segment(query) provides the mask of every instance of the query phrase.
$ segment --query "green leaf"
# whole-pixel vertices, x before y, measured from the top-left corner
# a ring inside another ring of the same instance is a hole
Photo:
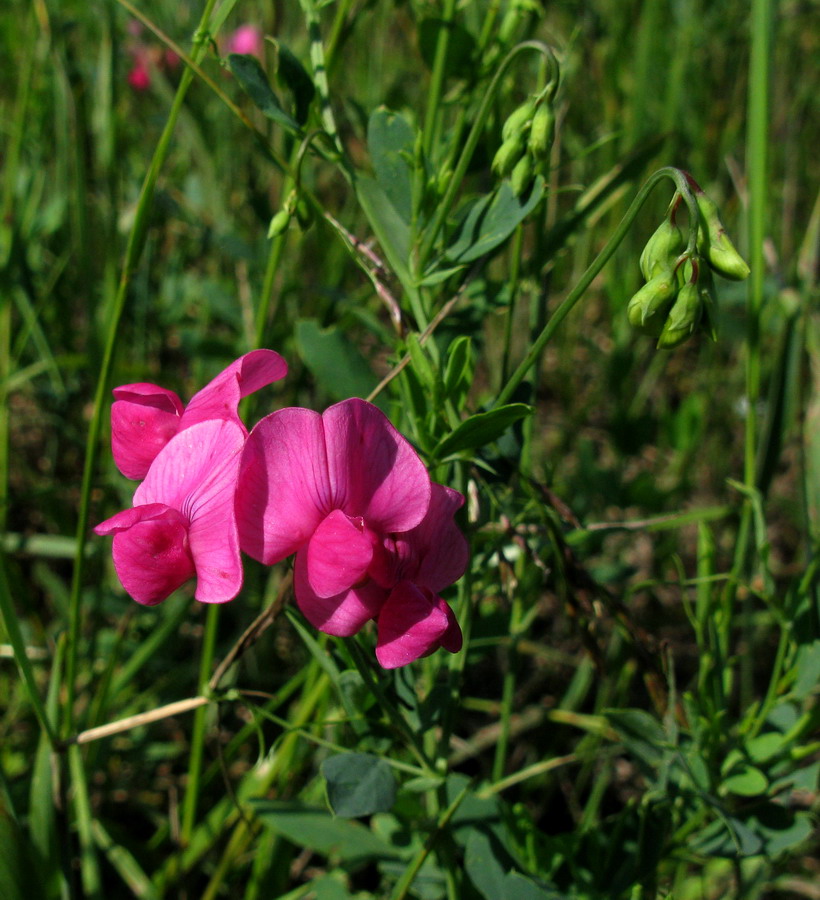
[[[762,771],[750,765],[745,765],[723,780],[721,787],[724,791],[738,796],[749,797],[761,795],[765,792],[768,786],[768,780]]]
[[[412,367],[424,389],[429,395],[435,393],[437,386],[436,374],[426,353],[420,344],[418,334],[410,333],[407,338],[406,344]]]
[[[0,887],[3,900],[26,900],[30,898],[43,896],[43,888],[39,881],[39,867],[34,865],[34,855],[28,842],[17,821],[6,806],[4,795],[0,791]]]
[[[462,335],[455,339],[448,349],[444,378],[444,387],[446,395],[451,399],[459,411],[463,401],[472,383],[473,371],[472,339],[468,336]]]
[[[232,72],[253,103],[265,116],[283,127],[286,131],[297,136],[301,136],[302,132],[297,122],[288,115],[282,108],[277,96],[271,87],[266,74],[257,59],[253,56],[241,54],[229,54],[228,61]]]
[[[486,900],[508,900],[509,896],[506,887],[506,876],[512,864],[501,844],[492,834],[477,828],[471,830],[467,839],[464,861],[464,867],[474,886]]]
[[[741,820],[729,817],[725,817],[715,821],[703,831],[700,835],[690,846],[693,851],[708,857],[712,856],[722,858],[736,859],[756,855],[762,850],[763,842],[760,837]]]
[[[416,138],[415,130],[402,116],[381,106],[371,114],[368,124],[367,137],[367,144],[377,181],[392,205],[404,221],[410,223],[412,214],[413,170],[414,147]]]
[[[514,423],[532,414],[533,408],[523,403],[513,403],[493,409],[489,411],[472,415],[462,422],[436,446],[434,456],[440,459],[465,450],[479,448],[499,438]]]
[[[395,778],[389,765],[382,759],[366,753],[346,753],[331,757],[322,763],[321,770],[327,782],[327,793],[330,806],[336,815],[351,818],[389,811],[395,801],[397,787]]]
[[[604,714],[621,739],[627,751],[639,761],[653,768],[660,763],[664,744],[666,740],[662,726],[652,715],[640,709],[607,709]]]
[[[377,379],[367,362],[360,354],[351,340],[336,325],[322,330],[315,319],[302,319],[297,321],[295,328],[295,336],[300,355],[322,389],[333,399],[340,400],[352,397],[366,397],[377,384]]]
[[[528,198],[516,197],[509,182],[505,180],[495,193],[480,198],[470,209],[460,228],[457,239],[444,254],[451,262],[467,263],[482,257],[501,244],[538,204],[544,195],[544,180],[538,175]]]
[[[357,175],[354,182],[357,197],[389,264],[402,284],[407,289],[412,289],[411,279],[408,265],[410,242],[410,234],[408,225],[402,218],[379,183],[374,179],[364,175]]]
[[[795,665],[796,676],[792,692],[797,699],[804,700],[811,694],[817,691],[820,684],[820,638],[810,643],[801,645],[798,650]]]
[[[566,895],[542,888],[531,879],[517,872],[509,872],[505,879],[506,897],[518,900],[567,900]]]
[[[272,41],[277,51],[278,63],[277,74],[293,94],[295,117],[299,125],[304,125],[307,121],[310,105],[315,95],[315,86],[310,76],[298,58],[284,44],[277,40]]]
[[[261,823],[287,839],[299,848],[307,847],[330,858],[355,867],[371,860],[392,859],[401,858],[396,850],[358,822],[333,817],[327,810],[309,807],[300,804],[274,801],[254,798],[250,800],[251,807]]]

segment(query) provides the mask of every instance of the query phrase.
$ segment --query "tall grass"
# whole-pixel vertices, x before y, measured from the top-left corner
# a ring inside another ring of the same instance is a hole
[[[820,640],[817,574],[817,209],[811,10],[802,4],[664,3],[357,3],[87,4],[13,1],[0,11],[2,154],[0,245],[0,614],[0,894],[4,897],[635,898],[810,897],[815,874]],[[232,604],[204,609],[185,587],[156,608],[139,607],[124,594],[92,525],[131,503],[132,487],[111,464],[108,420],[111,385],[152,380],[188,398],[234,358],[263,345],[289,360],[289,378],[242,403],[246,423],[288,404],[319,409],[350,396],[371,397],[414,444],[436,480],[463,491],[472,564],[447,597],[459,616],[466,648],[387,673],[372,664],[373,634],[342,640],[315,633],[292,604],[289,570],[245,561],[245,589]],[[637,258],[683,178],[688,169],[714,199],[753,272],[747,285],[720,280],[719,340],[698,336],[670,352],[629,328],[625,306],[641,284]],[[555,140],[542,174],[493,226],[462,227],[472,207],[504,187],[491,166],[507,116],[554,79]],[[227,36],[244,21],[268,35],[260,70],[227,58]],[[146,60],[149,86],[132,88],[128,71]],[[346,806],[337,791],[353,781],[360,806]]]

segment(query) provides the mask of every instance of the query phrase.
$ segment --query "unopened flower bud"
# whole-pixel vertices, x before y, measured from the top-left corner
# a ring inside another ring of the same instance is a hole
[[[639,331],[656,337],[661,334],[666,318],[667,313],[674,300],[677,290],[675,275],[671,268],[656,275],[641,288],[630,300],[627,309],[627,317],[631,325]]]
[[[512,172],[510,180],[513,193],[516,197],[521,196],[528,188],[532,182],[533,174],[533,163],[532,158],[528,155],[524,155],[515,166]]]
[[[288,228],[291,218],[291,213],[286,209],[281,209],[272,218],[268,231],[267,237],[271,239],[284,233]]]
[[[665,219],[649,239],[640,257],[640,269],[647,282],[664,269],[671,268],[677,258],[684,248],[685,244],[683,235],[679,227],[668,219]]]
[[[695,195],[700,215],[700,226],[698,236],[698,248],[715,271],[727,279],[736,280],[743,280],[749,275],[750,269],[732,243],[721,221],[717,206],[703,191],[696,191]]]
[[[700,322],[703,309],[699,289],[697,283],[689,282],[679,291],[676,299],[669,312],[657,344],[657,349],[671,349],[685,342],[696,330]]]
[[[502,142],[505,142],[516,136],[524,133],[532,120],[535,112],[535,99],[528,99],[511,113],[502,126]]]
[[[536,160],[547,160],[553,143],[555,127],[555,118],[553,109],[549,102],[544,102],[538,107],[533,118],[528,141],[528,150]]]
[[[498,175],[503,178],[508,176],[521,158],[524,148],[524,140],[522,134],[518,133],[509,139],[504,141],[498,150],[492,162],[492,170]]]

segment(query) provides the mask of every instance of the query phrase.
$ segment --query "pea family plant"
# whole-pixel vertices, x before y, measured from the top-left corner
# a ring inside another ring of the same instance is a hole
[[[20,64],[9,104],[0,248],[3,269],[0,473],[3,738],[0,750],[0,896],[4,898],[316,898],[320,900],[624,900],[813,896],[820,745],[818,571],[820,452],[817,435],[817,208],[784,191],[808,221],[794,268],[772,262],[773,165],[768,156],[774,20],[772,0],[755,0],[742,22],[751,52],[732,60],[750,97],[722,116],[695,95],[722,96],[698,62],[692,36],[705,12],[695,0],[675,6],[674,26],[644,4],[635,27],[613,3],[573,4],[573,17],[529,0],[289,3],[99,4],[99,10],[46,0],[0,18],[0,33]],[[634,71],[622,62],[634,30]]]

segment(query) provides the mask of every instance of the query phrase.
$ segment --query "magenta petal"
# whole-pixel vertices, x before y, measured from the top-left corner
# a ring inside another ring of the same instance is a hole
[[[195,569],[188,546],[186,521],[184,516],[175,509],[161,508],[159,504],[151,504],[151,508],[144,507],[126,511],[134,513],[132,525],[124,530],[116,530],[113,545],[114,566],[124,588],[134,600],[145,605],[155,605],[163,600],[195,574]],[[111,524],[115,517],[97,528]]]
[[[384,533],[409,530],[421,521],[428,508],[430,499],[430,480],[426,469],[411,445],[392,425],[383,413],[372,404],[356,398],[340,402],[324,412],[323,419],[328,459],[328,468],[334,507],[340,508],[351,515],[364,517],[366,524],[375,531]]]
[[[454,514],[463,504],[464,498],[458,491],[433,483],[430,506],[423,521],[415,528],[400,537],[408,544],[416,561],[415,571],[403,570],[404,577],[437,593],[457,580],[464,574],[469,558],[469,550],[467,540],[454,522]]]
[[[100,536],[105,536],[118,533],[129,529],[139,522],[149,519],[160,517],[168,508],[164,503],[150,503],[121,511],[93,528],[94,533]]]
[[[162,502],[181,510],[189,523],[188,538],[197,576],[196,599],[205,602],[224,602],[234,598],[242,586],[242,569],[234,507],[234,499],[244,439],[243,430],[238,423],[225,420],[210,420],[193,425],[176,435],[158,456],[144,481],[135,492],[135,503]]]
[[[111,410],[112,450],[115,463],[125,477],[138,480],[144,477],[157,454],[178,430],[183,407],[179,397],[173,392],[152,384],[139,383],[118,387],[113,392],[115,399]]]
[[[443,601],[430,591],[419,587],[407,581],[403,581],[393,589],[378,616],[378,635],[376,653],[379,664],[388,669],[397,668],[429,654],[439,647],[451,624],[446,609],[442,608]]]
[[[229,419],[239,421],[237,409],[240,399],[273,382],[284,378],[287,373],[287,365],[280,355],[273,351],[260,348],[237,359],[194,396],[188,404],[183,415],[182,428],[187,428],[196,423],[210,419]]]
[[[304,550],[297,553],[294,568],[294,591],[298,606],[310,623],[320,631],[337,636],[349,636],[358,632],[368,620],[377,616],[388,592],[369,579],[359,585],[332,597],[320,597],[311,588],[307,573],[307,554]]]
[[[369,536],[365,534],[342,511],[334,510],[320,524],[309,541],[306,549],[307,561],[307,576],[312,590],[317,596],[325,598],[335,596],[350,588],[364,577],[373,557],[373,545]]]
[[[330,494],[322,419],[318,413],[302,408],[288,408],[270,414],[255,426],[245,443],[236,498],[237,519],[242,550],[267,565],[274,564],[294,552],[306,542],[333,507],[330,503]]]

